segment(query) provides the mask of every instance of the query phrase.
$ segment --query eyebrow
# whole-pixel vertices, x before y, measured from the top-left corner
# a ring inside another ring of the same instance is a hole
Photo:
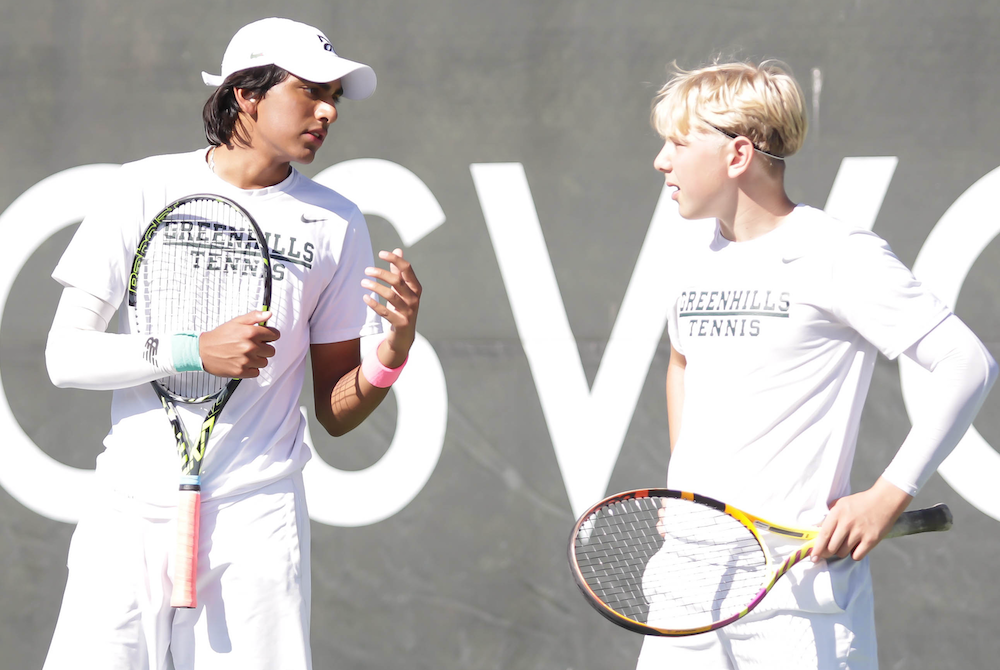
[[[332,85],[329,83],[324,83],[314,82],[307,80],[299,78],[303,82],[317,87],[321,89],[326,93],[330,92]],[[332,93],[339,97],[343,95],[343,85],[337,87],[337,90]]]

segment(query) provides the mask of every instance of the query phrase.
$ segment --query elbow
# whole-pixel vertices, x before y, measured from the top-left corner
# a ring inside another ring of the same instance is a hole
[[[341,437],[350,431],[351,427],[346,425],[335,417],[328,407],[324,409],[318,402],[315,408],[315,412],[317,420],[327,433],[331,436],[337,438]]]
[[[982,393],[984,397],[988,394],[1000,374],[1000,367],[985,345],[977,339],[975,343],[979,346],[972,349],[972,353],[967,355],[968,362],[967,366],[970,372],[977,370],[982,381]],[[974,355],[978,352],[978,356]]]
[[[50,370],[49,373],[49,378],[52,385],[56,387],[61,389],[72,388],[72,384],[69,380],[62,377],[58,376]]]
[[[70,388],[72,384],[67,372],[67,367],[64,362],[65,358],[61,351],[57,338],[50,332],[46,345],[45,354],[46,369],[51,383],[58,388]]]
[[[57,362],[55,365],[47,355],[46,362],[48,375],[51,382],[55,387],[63,389],[75,387],[74,380],[64,373],[63,369]]]
[[[988,352],[984,352],[986,359],[986,377],[984,386],[985,392],[989,392],[996,380],[1000,372],[1000,368],[995,360]]]
[[[322,424],[327,433],[331,436],[337,438],[344,436],[349,432],[350,428],[344,426],[338,423],[330,422],[326,422]]]

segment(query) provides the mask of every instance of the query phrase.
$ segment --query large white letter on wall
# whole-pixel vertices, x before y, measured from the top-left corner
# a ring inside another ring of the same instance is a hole
[[[324,462],[315,451],[303,473],[310,515],[316,521],[337,526],[360,526],[376,523],[400,511],[422,490],[436,467],[444,443],[448,408],[445,378],[439,359],[430,343],[418,333],[410,354],[406,369],[392,388],[397,404],[397,426],[388,450],[377,463],[361,471],[341,471]],[[335,165],[318,174],[314,180],[337,191],[357,204],[363,213],[383,217],[397,230],[404,245],[411,246],[444,223],[445,216],[435,197],[418,177],[402,166],[385,160],[357,159]]]
[[[5,234],[5,245],[23,255],[19,260],[16,254],[8,255],[8,262],[0,264],[0,317],[4,312],[11,289],[24,264],[39,246],[60,230],[82,220],[89,209],[93,195],[101,191],[102,185],[114,179],[119,165],[96,164],[72,168],[48,177],[32,187],[15,200],[0,216],[0,229]],[[93,470],[73,468],[51,458],[26,435],[13,415],[7,400],[7,393],[0,382],[0,428],[3,434],[3,457],[0,461],[0,485],[23,505],[39,514],[58,521],[73,523],[77,521],[81,505],[94,481]]]
[[[522,165],[514,164],[473,164],[471,171],[508,295],[519,336],[533,376],[573,514],[578,516],[605,493],[665,324],[669,307],[665,301],[649,301],[641,289],[656,284],[669,222],[679,217],[667,190],[663,189],[591,390],[588,386],[579,351],[568,320]]]

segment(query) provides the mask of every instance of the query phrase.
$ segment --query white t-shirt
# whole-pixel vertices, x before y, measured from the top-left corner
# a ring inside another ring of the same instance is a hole
[[[735,243],[722,237],[715,222],[685,222],[678,227],[678,240],[671,246],[667,285],[673,307],[667,320],[671,345],[686,358],[681,428],[669,463],[668,486],[713,497],[774,522],[792,525],[818,525],[828,512],[828,503],[851,492],[849,478],[862,411],[878,350],[892,360],[941,322],[951,311],[920,284],[877,235],[847,226],[817,209],[800,205],[778,228],[754,240]]]
[[[362,302],[364,269],[373,264],[371,244],[364,217],[353,203],[295,171],[281,183],[261,190],[240,190],[215,175],[205,163],[206,148],[192,152],[152,157],[122,166],[119,178],[99,200],[101,204],[86,217],[51,276],[65,286],[77,287],[114,305],[122,304],[138,239],[152,218],[172,200],[195,193],[213,193],[229,197],[246,208],[264,231],[271,251],[273,278],[270,325],[281,331],[275,354],[258,378],[243,380],[222,412],[212,434],[202,469],[202,498],[226,496],[253,490],[300,470],[312,454],[303,442],[305,420],[298,407],[309,344],[345,341],[381,332],[380,319]],[[105,450],[97,459],[97,472],[103,483],[121,492],[156,505],[175,505],[180,470],[176,442],[157,396],[149,384],[113,391],[112,428],[104,442]],[[209,407],[204,406],[178,405],[179,414],[193,441]],[[131,318],[125,305],[119,312],[119,332],[133,332]]]

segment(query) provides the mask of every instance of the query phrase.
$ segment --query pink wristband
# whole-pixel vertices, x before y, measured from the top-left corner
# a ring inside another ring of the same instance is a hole
[[[379,359],[377,353],[378,345],[363,361],[361,368],[362,373],[372,386],[379,388],[388,388],[396,381],[408,360],[408,356],[400,366],[396,368],[389,368],[383,365]]]

